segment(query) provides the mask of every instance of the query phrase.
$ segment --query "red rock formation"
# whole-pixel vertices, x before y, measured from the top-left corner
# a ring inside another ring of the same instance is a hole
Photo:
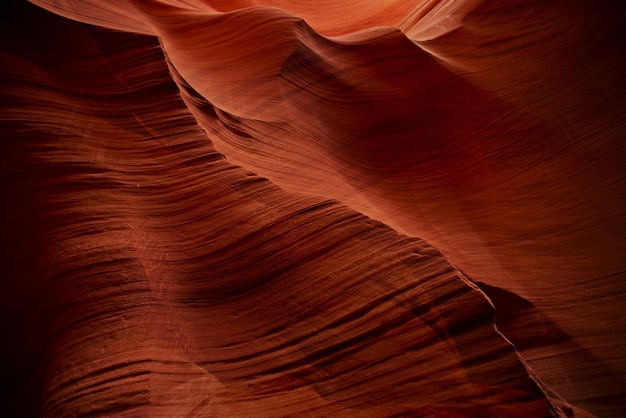
[[[2,211],[2,402],[15,415],[64,416],[68,415],[331,416],[339,414],[374,416],[541,416],[559,414],[622,416],[625,408],[624,319],[624,155],[623,14],[619,3],[598,9],[584,1],[420,2],[324,2],[313,7],[294,1],[35,1],[39,5],[63,16],[107,28],[100,29],[58,17],[31,6],[10,1],[2,36]]]

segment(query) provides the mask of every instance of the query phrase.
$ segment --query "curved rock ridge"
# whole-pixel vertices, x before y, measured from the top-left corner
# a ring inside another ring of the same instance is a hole
[[[469,416],[624,415],[626,388],[624,297],[626,293],[624,135],[625,14],[620,2],[607,2],[601,10],[587,1],[500,1],[347,2],[144,0],[35,0],[35,4],[66,17],[106,28],[99,29],[55,17],[13,1],[3,23],[3,131],[7,138],[2,155],[3,235],[3,380],[5,403],[24,415],[148,414],[218,416],[366,415]]]
[[[12,105],[3,109],[2,181],[3,205],[2,393],[4,410],[15,416],[149,415],[154,416],[326,416],[344,413],[357,415],[542,416],[557,413],[519,359],[515,350],[493,327],[493,308],[477,289],[435,249],[422,240],[404,236],[334,201],[287,193],[261,177],[228,163],[213,147],[179,97],[156,39],[99,30],[25,9],[19,22],[30,22],[4,32],[3,96]],[[37,27],[50,27],[52,36],[30,32]]]

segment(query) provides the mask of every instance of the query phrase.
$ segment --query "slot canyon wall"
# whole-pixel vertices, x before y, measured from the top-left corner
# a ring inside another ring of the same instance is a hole
[[[281,416],[622,417],[626,412],[626,7],[620,1],[552,0],[415,0],[83,0],[11,0],[3,3],[0,49],[0,200],[1,414],[5,416],[172,416],[275,417]]]

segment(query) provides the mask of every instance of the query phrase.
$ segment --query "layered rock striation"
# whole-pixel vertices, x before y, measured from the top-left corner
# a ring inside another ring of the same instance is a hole
[[[1,218],[2,399],[11,416],[336,416],[622,416],[626,384],[624,301],[625,182],[624,159],[624,15],[617,1],[601,9],[584,1],[349,2],[241,1],[36,1],[7,3],[0,42],[2,95],[0,172]]]

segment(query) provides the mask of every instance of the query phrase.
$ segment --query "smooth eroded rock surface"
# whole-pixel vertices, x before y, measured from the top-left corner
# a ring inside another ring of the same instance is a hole
[[[283,0],[257,1],[34,0],[32,4],[10,0],[4,7],[0,41],[1,78],[0,229],[1,388],[3,408],[13,416],[338,416],[622,416],[625,412],[625,232],[624,11],[619,2],[547,1],[300,2]]]

